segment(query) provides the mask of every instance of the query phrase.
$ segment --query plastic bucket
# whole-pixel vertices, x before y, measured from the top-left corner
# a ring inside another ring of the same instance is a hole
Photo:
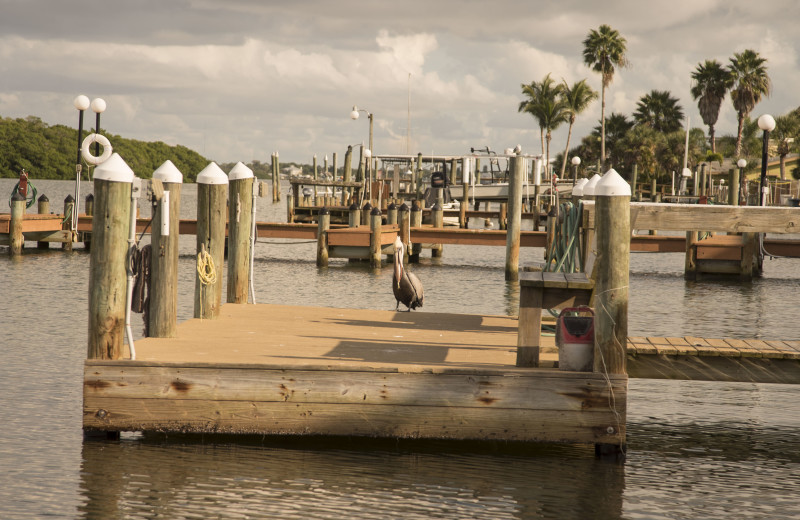
[[[563,371],[592,371],[593,367],[594,343],[594,313],[590,307],[574,307],[562,310],[557,321],[556,340],[559,356],[559,369]]]

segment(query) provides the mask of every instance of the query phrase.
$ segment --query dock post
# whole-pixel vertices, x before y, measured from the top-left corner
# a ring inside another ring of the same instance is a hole
[[[422,211],[418,200],[414,200],[410,212],[410,228],[418,228],[422,227]],[[422,243],[412,243],[411,250],[409,256],[409,263],[418,263],[420,254],[422,249]],[[409,232],[409,241],[410,239],[410,230]]]
[[[361,225],[370,226],[371,221],[370,217],[372,209],[373,209],[371,203],[367,200],[362,208],[361,213]]]
[[[275,188],[274,192],[276,197],[276,201],[279,202],[281,199],[280,171],[279,154],[277,150],[275,153],[275,158],[274,178]]]
[[[287,223],[294,223],[294,217],[295,213],[294,208],[294,196],[292,190],[290,190],[287,196]]]
[[[594,371],[611,374],[626,374],[626,359],[630,238],[630,187],[613,168],[604,175],[595,188],[596,208],[597,267],[596,274],[595,302],[596,310]]]
[[[344,163],[343,180],[346,184],[352,181],[352,145],[348,145],[345,155]],[[346,205],[349,199],[352,192],[352,187],[342,187],[342,205]]]
[[[387,207],[387,225],[398,225],[398,212],[396,204],[392,201]]]
[[[183,174],[168,160],[153,172],[153,179],[163,182],[163,194],[161,199],[157,201],[151,227],[151,244],[152,248],[151,261],[150,308],[148,315],[148,336],[170,338],[177,336],[178,273],[180,205]]]
[[[37,208],[38,214],[42,215],[46,215],[50,213],[50,205],[49,198],[43,193],[38,199],[38,204]],[[49,241],[40,241],[36,243],[38,249],[49,249],[50,245]]]
[[[505,272],[505,281],[517,281],[519,276],[519,259],[521,228],[522,196],[522,183],[525,171],[525,160],[518,152],[511,160],[508,201],[508,209],[510,213],[506,227],[507,233]],[[502,220],[502,210],[501,212],[501,222]]]
[[[93,217],[94,199],[94,195],[91,193],[85,197],[85,215],[88,216]],[[84,249],[88,251],[91,249],[91,241],[92,235],[90,231],[86,231],[81,233],[82,241],[83,239]]]
[[[431,209],[431,213],[432,227],[437,228],[443,228],[443,208],[441,199],[437,198],[437,200]],[[431,257],[434,258],[439,258],[443,256],[443,245],[439,243],[440,244],[432,244]]]
[[[697,268],[697,245],[699,238],[699,231],[686,231],[686,238],[685,265],[684,280],[696,280],[698,275]]]
[[[503,202],[499,204],[498,228],[502,230],[507,230],[508,226],[508,202]]]
[[[349,227],[359,227],[361,220],[361,211],[358,206],[354,201],[349,208],[349,219],[348,223]]]
[[[740,170],[737,168],[732,168],[729,175],[730,179],[728,198],[728,205],[735,206],[739,205],[740,200]]]
[[[399,209],[398,215],[399,225],[399,232],[401,240],[404,245],[404,254],[403,263],[407,265],[409,261],[410,241],[410,213],[408,205],[406,203],[402,203]]]
[[[468,229],[468,218],[466,215],[469,197],[470,177],[473,174],[471,170],[471,162],[468,158],[464,158],[462,162],[462,199],[460,203],[459,222],[460,229]]]
[[[370,266],[374,268],[381,268],[381,238],[382,218],[380,208],[377,206],[370,211],[370,228],[371,232],[370,239]]]
[[[77,211],[74,197],[70,193],[64,200],[64,211],[65,221],[62,225],[62,229],[71,230],[71,225],[73,212]],[[62,244],[62,249],[66,251],[72,251],[73,247],[73,243],[71,240]]]
[[[111,157],[95,168],[93,178],[95,200],[98,210],[93,218],[93,245],[90,255],[89,296],[88,359],[114,360],[123,358],[123,338],[125,331],[127,273],[126,266],[129,247],[128,243],[131,221],[131,201],[134,173],[115,152]]]
[[[23,221],[26,208],[26,199],[21,193],[17,192],[11,198],[11,207],[9,241],[10,248],[8,253],[12,256],[16,256],[21,255],[24,247],[23,225]]]
[[[211,162],[197,177],[197,216],[196,249],[198,256],[198,268],[195,275],[194,318],[213,319],[219,316],[222,292],[222,279],[225,243],[227,190],[228,178],[215,162]]]
[[[328,265],[329,254],[328,243],[328,231],[330,227],[330,210],[326,207],[322,207],[318,213],[317,247],[317,254],[316,263],[317,267],[327,267]]]
[[[610,169],[595,186],[596,214],[597,261],[595,295],[594,372],[604,374],[626,374],[626,352],[628,327],[629,264],[630,252],[630,186],[614,169]],[[596,455],[603,457],[617,457],[624,456],[625,439],[621,437],[619,445],[607,444],[595,444]],[[609,426],[609,433],[619,433],[625,429],[624,413],[613,432],[614,426]],[[625,402],[615,404],[623,411],[626,407]]]
[[[240,161],[229,171],[228,236],[227,289],[227,303],[247,304],[248,300],[250,269],[251,235],[253,219],[252,211],[253,207],[252,201],[254,185],[254,172]]]
[[[423,159],[421,151],[417,156],[417,164],[415,172],[414,189],[415,197],[417,201],[421,198],[422,190],[422,169]]]

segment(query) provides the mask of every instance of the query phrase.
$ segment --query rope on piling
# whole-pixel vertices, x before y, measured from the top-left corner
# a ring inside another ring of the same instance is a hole
[[[205,249],[204,245],[201,245],[201,250],[197,255],[197,271],[200,282],[204,285],[211,285],[216,283],[217,277],[215,265],[212,257]]]

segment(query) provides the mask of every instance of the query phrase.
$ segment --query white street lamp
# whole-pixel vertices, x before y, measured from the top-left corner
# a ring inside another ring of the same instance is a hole
[[[762,144],[762,160],[761,169],[760,190],[761,192],[760,205],[765,207],[768,193],[767,164],[768,162],[768,149],[769,135],[776,125],[775,119],[770,114],[764,114],[758,118],[758,126],[763,131]]]
[[[574,168],[573,179],[573,186],[577,181],[577,177],[578,167],[581,163],[581,161],[580,157],[576,156],[574,156],[571,160],[571,164],[572,164]]]

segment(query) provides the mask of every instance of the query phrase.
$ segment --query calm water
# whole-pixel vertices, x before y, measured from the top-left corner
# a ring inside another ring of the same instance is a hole
[[[630,380],[627,462],[622,466],[596,461],[588,447],[534,446],[524,453],[486,450],[469,446],[385,444],[362,449],[340,446],[266,443],[262,439],[198,438],[149,439],[131,433],[118,442],[84,442],[81,429],[81,381],[87,341],[88,253],[37,252],[30,243],[24,256],[11,260],[0,246],[0,459],[0,518],[704,518],[800,518],[800,386]],[[750,283],[685,283],[682,278],[683,254],[632,255],[629,335],[688,335],[800,339],[797,297],[800,292],[800,261],[780,259],[765,262],[765,277]],[[314,267],[314,244],[264,240],[256,246],[256,292],[257,302],[393,309],[389,269],[374,271],[338,260],[322,271]],[[503,249],[447,246],[442,261],[426,258],[414,269],[427,286],[425,312],[517,314],[518,286],[503,281]],[[194,236],[181,241],[179,319],[184,320],[192,313]],[[33,181],[50,198],[52,210],[60,212],[72,182]],[[274,205],[259,198],[258,220],[284,221],[285,204]],[[195,185],[186,185],[183,198],[184,217],[194,217]],[[540,262],[542,250],[523,250],[522,263]],[[10,193],[15,181],[0,178],[0,193]],[[91,183],[82,183],[81,206]],[[134,315],[134,331],[139,333],[141,318]]]

